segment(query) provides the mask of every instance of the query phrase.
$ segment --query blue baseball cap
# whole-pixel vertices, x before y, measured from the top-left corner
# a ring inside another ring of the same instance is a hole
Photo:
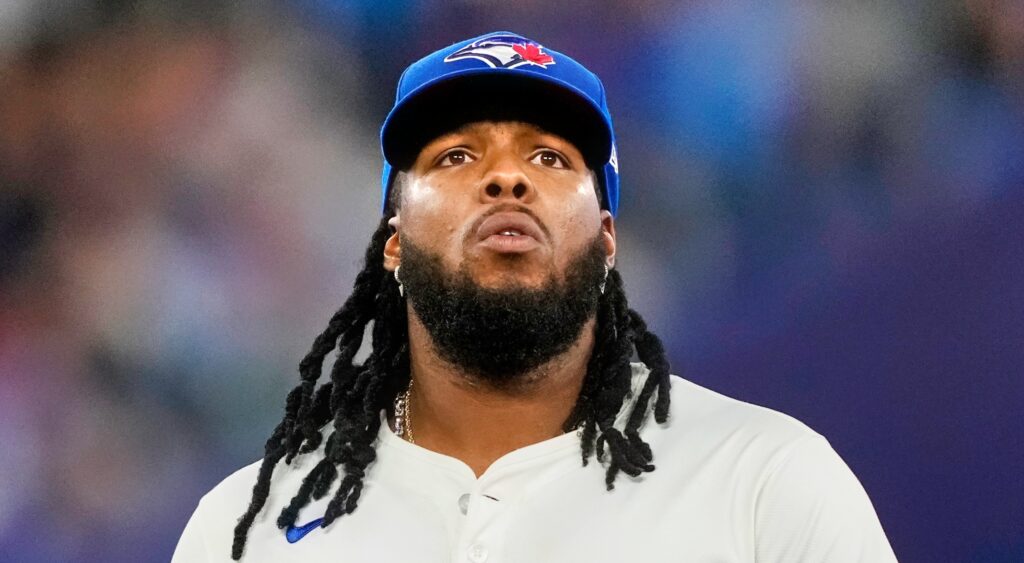
[[[396,172],[411,165],[421,148],[433,139],[464,124],[481,120],[519,120],[533,123],[572,142],[582,153],[589,167],[595,172],[603,194],[602,206],[616,215],[619,197],[619,175],[614,132],[603,85],[598,77],[574,59],[514,33],[495,32],[456,43],[430,54],[409,66],[399,80],[395,102],[381,129],[381,143],[384,160],[382,179],[382,211],[386,212],[390,191]]]

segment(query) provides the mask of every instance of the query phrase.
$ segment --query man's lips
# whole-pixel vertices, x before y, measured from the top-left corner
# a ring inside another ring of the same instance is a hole
[[[480,244],[497,252],[521,253],[534,249],[545,239],[543,233],[535,221],[527,213],[510,211],[496,213],[486,218],[477,229],[477,238]]]

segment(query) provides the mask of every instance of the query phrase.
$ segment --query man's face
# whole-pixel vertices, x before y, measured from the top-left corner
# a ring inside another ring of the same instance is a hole
[[[440,258],[446,272],[466,271],[480,287],[539,287],[553,280],[564,281],[569,263],[600,234],[609,266],[613,265],[615,249],[614,222],[609,212],[600,208],[592,174],[575,145],[532,124],[516,122],[475,122],[438,138],[424,146],[402,180],[400,208],[392,223],[398,232],[388,243],[385,266],[393,270],[399,263],[401,238],[408,237],[417,247]]]
[[[401,277],[413,312],[441,356],[478,380],[497,388],[514,389],[528,381],[530,373],[572,346],[596,311],[607,266],[612,266],[615,249],[614,223],[609,213],[600,209],[591,174],[573,144],[531,125],[517,122],[479,122],[440,137],[423,148],[403,180],[400,209],[391,225],[397,229],[385,246],[385,266],[392,270],[401,264]]]

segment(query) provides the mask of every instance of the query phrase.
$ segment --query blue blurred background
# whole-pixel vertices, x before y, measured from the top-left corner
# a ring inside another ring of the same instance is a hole
[[[0,556],[3,562],[165,562],[199,497],[229,472],[260,457],[308,345],[347,295],[378,214],[378,132],[402,67],[435,48],[486,31],[509,29],[576,56],[604,79],[619,137],[623,195],[619,219],[620,265],[633,303],[666,342],[675,372],[712,389],[794,415],[827,437],[864,483],[901,562],[1022,562],[1024,553],[1024,6],[1019,0],[872,2],[501,2],[305,1],[241,4],[221,1],[5,1],[0,4]]]

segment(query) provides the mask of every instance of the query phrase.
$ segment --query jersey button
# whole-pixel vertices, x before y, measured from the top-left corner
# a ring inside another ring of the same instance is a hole
[[[468,558],[474,563],[482,563],[487,560],[489,553],[486,547],[481,544],[473,544],[468,550]]]
[[[470,498],[470,494],[467,493],[460,496],[458,500],[458,505],[460,510],[463,515],[467,515]]]

